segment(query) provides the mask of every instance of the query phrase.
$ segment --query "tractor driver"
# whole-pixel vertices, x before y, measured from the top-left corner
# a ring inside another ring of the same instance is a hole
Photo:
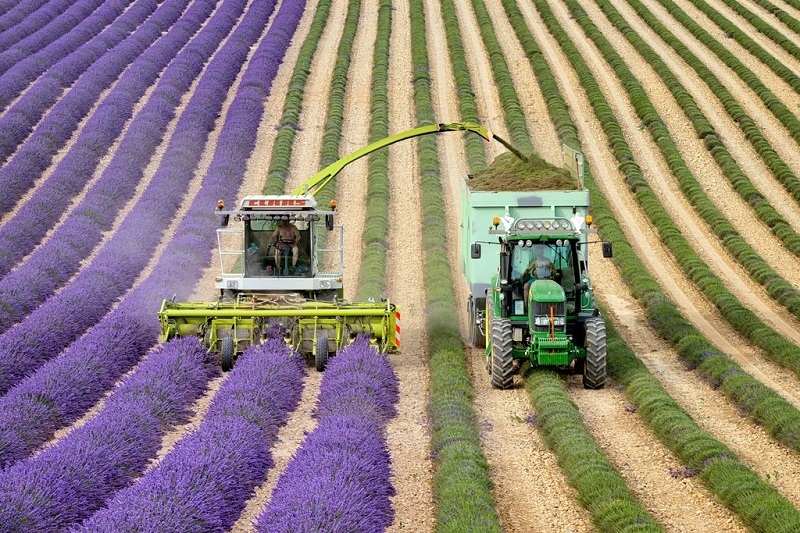
[[[527,268],[523,272],[522,278],[526,280],[523,287],[524,300],[527,304],[530,286],[533,281],[540,279],[554,279],[557,275],[557,271],[553,262],[544,255],[545,245],[536,245],[536,255]]]
[[[301,236],[297,227],[287,219],[284,219],[276,228],[270,239],[270,245],[277,244],[275,248],[275,259],[276,267],[280,269],[280,253],[284,246],[291,246],[292,250],[292,267],[295,268],[298,260],[299,252],[298,243],[300,242]]]

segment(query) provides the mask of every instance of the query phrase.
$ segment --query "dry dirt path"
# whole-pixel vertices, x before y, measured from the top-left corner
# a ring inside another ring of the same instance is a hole
[[[481,429],[482,448],[490,466],[495,496],[502,525],[507,531],[543,531],[554,528],[563,531],[581,532],[593,530],[589,513],[578,504],[576,493],[569,485],[554,456],[528,419],[533,410],[526,392],[520,383],[512,390],[498,391],[491,388],[484,364],[482,350],[467,348],[476,397],[474,403]],[[438,120],[447,121],[459,116],[458,101],[453,97],[456,93],[444,32],[444,24],[436,1],[426,0],[427,33],[434,106]],[[447,220],[460,220],[461,181],[468,167],[462,139],[460,135],[439,135],[438,140]],[[458,303],[457,311],[461,319],[462,334],[466,332],[467,287],[460,265],[460,223],[448,226],[449,255]],[[546,112],[542,113],[542,99],[530,97],[525,105],[541,124],[536,127],[549,132],[540,138],[549,139],[552,146],[555,137]],[[475,26],[466,24],[461,26],[463,42],[479,43],[481,38]],[[472,72],[473,85],[491,84],[491,71],[483,71],[484,80],[477,80],[476,72]],[[497,101],[496,106],[487,105],[488,113],[502,117],[502,109]],[[553,156],[552,147],[541,150],[533,138],[534,145],[549,157]],[[530,73],[527,69],[521,69],[517,81]],[[470,9],[461,3],[460,14]],[[477,62],[486,61],[485,57],[472,57]]]
[[[391,210],[389,221],[388,279],[387,290],[402,312],[401,351],[391,359],[400,383],[400,397],[397,405],[399,416],[388,423],[387,440],[392,453],[393,483],[398,494],[392,499],[396,517],[389,531],[432,531],[436,523],[432,481],[433,477],[427,409],[430,392],[429,388],[428,345],[424,281],[424,252],[421,248],[422,228],[416,141],[412,140],[389,146],[389,167]],[[400,132],[416,126],[412,80],[410,8],[407,0],[393,2],[390,47],[389,90],[389,132]],[[400,456],[403,462],[395,463]]]
[[[720,318],[718,313],[681,273],[671,256],[656,261],[653,251],[658,250],[666,254],[640,210],[630,197],[611,157],[608,153],[608,160],[602,173],[596,167],[595,174],[608,197],[617,199],[616,207],[618,220],[631,232],[627,234],[632,243],[642,243],[646,228],[649,236],[647,245],[633,245],[673,300],[681,305],[685,315],[721,349],[736,359],[749,372],[766,384],[774,388],[796,406],[800,405],[800,396],[796,391],[796,380],[792,374],[756,355],[756,350],[737,334]],[[606,95],[629,141],[633,153],[655,190],[660,190],[664,176],[670,175],[653,143],[639,132],[637,119],[615,77],[606,70],[607,65],[594,48],[580,41],[581,31],[572,24],[563,5],[557,4],[553,8],[561,22],[579,44],[579,48],[602,85],[616,88],[607,90]],[[694,220],[696,216],[693,210],[681,206],[681,199],[674,191],[669,197],[674,205],[668,205],[662,198],[662,204],[673,209],[680,209],[680,217],[673,215],[674,219]],[[698,242],[708,242],[707,237],[692,229],[694,239]],[[605,138],[601,131],[596,131],[586,138],[593,139]],[[712,263],[723,265],[725,256],[720,254]],[[584,149],[592,151],[597,150],[591,143],[584,143]],[[663,276],[671,270],[670,281]],[[758,304],[759,300],[751,300],[752,305]],[[627,212],[619,211],[624,204]],[[713,327],[708,321],[714,316]],[[627,213],[635,213],[630,220]],[[687,293],[694,295],[687,300]],[[730,341],[739,338],[739,343]],[[653,176],[660,177],[654,181]]]
[[[661,42],[659,37],[648,25],[643,22],[624,0],[611,0],[612,4],[623,16],[627,22],[656,52],[695,100],[703,111],[706,117],[726,142],[731,142],[737,147],[736,152],[732,154],[748,177],[770,203],[796,231],[800,231],[800,206],[777,181],[759,155],[747,140],[739,127],[731,121],[727,112],[716,96],[702,80],[672,49]],[[709,192],[716,188],[716,183],[712,183]]]
[[[604,260],[597,258],[597,251],[592,249],[593,281],[606,309],[614,310],[612,317],[618,312],[626,318],[620,330],[630,345],[655,374],[670,393],[705,428],[728,445],[748,463],[759,471],[769,473],[771,468],[782,465],[785,457],[791,457],[782,446],[776,444],[758,428],[741,418],[736,408],[720,393],[713,391],[694,373],[686,371],[677,356],[644,325],[647,321],[642,310],[637,308],[614,268]],[[564,91],[565,87],[578,86],[574,73],[567,68],[554,68],[559,84],[574,114],[594,176],[607,198],[613,198],[618,218],[632,244],[668,293],[678,302],[703,304],[698,296],[675,299],[676,294],[680,296],[680,274],[657,243],[642,214],[636,211],[617,171],[614,159],[606,149],[585,139],[603,139],[602,131],[582,93]],[[727,344],[731,334],[709,308],[701,313],[696,309],[687,311],[684,304],[683,313],[713,340]],[[562,54],[533,9],[524,9],[525,18],[540,40],[545,56],[553,65],[566,64]],[[739,353],[733,354],[760,378],[770,378],[771,372],[760,371]],[[786,495],[796,500],[796,488],[790,480],[787,489],[779,486]],[[779,457],[773,462],[762,462],[763,456]],[[759,434],[761,440],[756,447],[753,434]],[[769,379],[767,383],[774,386],[778,381]],[[784,469],[793,472],[796,466]]]
[[[610,24],[595,5],[591,4],[585,7],[595,23],[638,77],[662,119],[669,125],[672,136],[690,169],[720,210],[730,215],[730,220],[745,240],[793,285],[800,286],[800,259],[786,250],[765,225],[756,218],[752,210],[731,187],[685,118],[679,106],[655,73],[649,66]],[[647,180],[674,221],[699,255],[740,301],[748,305],[766,322],[796,343],[800,344],[800,323],[788,315],[785,309],[769,297],[764,288],[753,280],[749,275],[722,246],[684,196],[648,134],[637,134],[638,120],[625,97],[617,101],[618,115],[627,117],[623,123],[641,148],[642,157],[636,160],[648,162],[641,166]],[[587,43],[583,48],[585,57],[591,57],[590,65],[603,85],[619,92],[624,91],[606,62],[598,62],[592,48]],[[735,138],[725,139],[729,149],[734,155],[740,151]],[[578,29],[573,27],[572,34],[576,39]],[[742,150],[750,144],[743,143]]]
[[[769,141],[775,150],[796,175],[800,175],[800,158],[797,158],[797,144],[788,134],[785,128],[763,104],[743,81],[679,23],[672,18],[659,4],[651,3],[647,8],[703,62],[737,99],[741,106],[753,119],[762,133]],[[776,77],[764,65],[754,59],[731,39],[723,39],[724,44],[750,67],[766,86],[786,105],[791,109],[798,109],[800,95],[796,94],[781,81],[774,84],[770,81]],[[679,3],[686,13],[702,23],[707,29],[717,28],[707,17],[693,7],[684,3]],[[720,41],[720,32],[712,33]]]

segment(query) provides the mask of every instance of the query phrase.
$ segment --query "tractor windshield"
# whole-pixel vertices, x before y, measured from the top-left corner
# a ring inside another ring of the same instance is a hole
[[[568,293],[574,290],[575,280],[575,266],[574,245],[568,240],[560,240],[550,243],[536,243],[520,240],[512,248],[510,265],[511,269],[511,279],[526,282],[533,279],[551,279],[561,284]]]
[[[310,242],[311,232],[308,222],[298,220],[288,221],[254,219],[245,221],[245,253],[248,277],[273,276],[311,276],[312,272],[310,256]]]

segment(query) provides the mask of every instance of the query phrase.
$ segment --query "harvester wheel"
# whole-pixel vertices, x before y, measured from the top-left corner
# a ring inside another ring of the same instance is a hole
[[[492,324],[492,360],[491,383],[494,388],[501,389],[507,389],[512,388],[514,368],[512,352],[512,328],[509,319],[493,319]]]
[[[223,371],[228,371],[232,369],[235,358],[235,350],[234,339],[231,337],[223,337],[220,341],[221,367]]]
[[[316,340],[315,351],[315,362],[316,370],[320,372],[324,371],[328,361],[328,339],[322,336],[318,336]]]
[[[588,389],[598,389],[603,388],[606,382],[607,373],[606,360],[606,331],[605,324],[602,318],[591,318],[586,320],[585,324],[586,340],[586,358],[584,363],[583,382],[584,387]]]

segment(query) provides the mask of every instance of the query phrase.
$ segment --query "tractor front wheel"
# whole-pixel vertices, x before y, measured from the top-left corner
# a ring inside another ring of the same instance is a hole
[[[316,340],[315,351],[315,364],[316,370],[320,372],[324,371],[328,361],[328,341],[327,337],[318,336]]]
[[[221,366],[223,371],[228,371],[232,369],[235,358],[235,350],[234,339],[231,337],[223,337],[220,341]]]
[[[606,358],[606,331],[605,324],[602,318],[591,318],[586,320],[585,324],[586,340],[586,358],[584,363],[583,382],[584,387],[588,389],[598,389],[603,388],[606,382],[607,373]]]
[[[507,389],[512,388],[514,368],[512,352],[512,328],[509,319],[494,319],[492,322],[492,354],[491,383],[494,388],[501,389]]]

